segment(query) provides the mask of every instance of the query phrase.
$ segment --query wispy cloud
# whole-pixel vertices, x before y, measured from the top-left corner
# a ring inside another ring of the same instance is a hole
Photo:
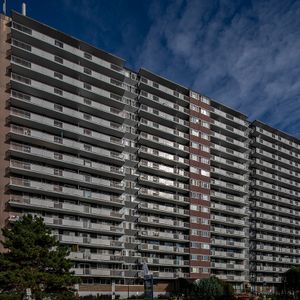
[[[216,100],[227,104],[249,115],[250,119],[259,119],[263,121],[295,135],[300,136],[300,20],[300,1],[241,1],[240,7],[237,2],[225,1],[218,1],[178,0],[169,2],[167,6],[154,1],[150,11],[152,24],[141,48],[136,65],[143,66],[210,96]]]

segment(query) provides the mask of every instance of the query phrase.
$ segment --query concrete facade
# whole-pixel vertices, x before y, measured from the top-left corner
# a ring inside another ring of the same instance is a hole
[[[79,290],[81,294],[96,293],[136,294],[142,291],[142,263],[146,262],[155,279],[157,294],[176,291],[178,279],[194,280],[214,275],[231,282],[239,292],[249,284],[258,291],[267,291],[280,282],[280,273],[292,265],[300,263],[300,205],[298,193],[300,180],[298,169],[300,161],[300,145],[298,140],[260,122],[248,122],[247,116],[198,93],[144,69],[136,72],[125,67],[123,60],[13,11],[11,18],[1,15],[0,67],[0,139],[0,189],[1,194],[0,213],[1,227],[16,220],[25,213],[41,216],[60,242],[69,246],[71,250],[70,258],[74,261],[73,271],[84,280]]]

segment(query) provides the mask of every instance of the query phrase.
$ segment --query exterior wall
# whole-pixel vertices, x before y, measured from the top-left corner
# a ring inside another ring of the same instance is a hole
[[[7,168],[9,164],[6,158],[6,153],[8,149],[8,145],[6,141],[6,136],[9,130],[9,129],[6,125],[8,114],[9,116],[9,111],[7,108],[7,102],[9,98],[9,94],[7,92],[7,86],[9,83],[9,73],[8,69],[9,65],[9,61],[7,58],[10,47],[9,43],[5,42],[9,39],[10,30],[9,23],[10,19],[4,15],[0,14],[0,32],[1,36],[0,43],[0,159],[1,163],[0,174],[0,225],[2,229],[6,224],[8,216],[7,208],[7,204],[9,197],[6,192],[6,185],[8,184],[9,180],[6,174]],[[2,239],[2,233],[0,233],[0,239]],[[3,245],[0,244],[0,251]]]
[[[197,279],[209,276],[210,268],[210,191],[209,187],[210,183],[210,153],[204,150],[203,146],[209,149],[210,145],[209,137],[211,132],[209,128],[211,121],[209,114],[211,107],[207,104],[203,102],[203,98],[198,94],[191,92],[190,95],[190,150],[190,211],[190,250],[191,254],[190,259],[191,272],[190,277]],[[208,115],[202,113],[201,109],[206,111]],[[202,123],[204,122],[206,126]]]
[[[138,73],[125,69],[123,60],[14,12],[13,25],[9,27],[10,19],[1,15],[0,68],[0,163],[0,226],[4,227],[26,212],[43,217],[45,222],[59,240],[70,247],[75,273],[83,278],[80,293],[111,293],[113,288],[124,297],[129,293],[141,292],[142,264],[146,263],[156,279],[155,294],[176,292],[179,277],[192,280],[214,275],[231,282],[237,290],[242,290],[249,281],[256,290],[267,292],[280,281],[280,273],[300,262],[299,218],[300,148],[298,140],[257,121],[249,124],[245,115],[141,68]],[[249,240],[249,217],[250,221],[250,245]]]
[[[300,206],[299,199],[300,191],[299,187],[300,181],[300,148],[299,141],[281,132],[259,122],[254,122],[252,126],[252,150],[251,154],[252,158],[251,172],[252,176],[251,210],[250,221],[251,219],[250,252],[250,279],[254,290],[261,292],[272,292],[276,286],[281,282],[281,273],[286,271],[293,266],[300,263]]]
[[[248,214],[249,204],[247,196],[249,192],[249,170],[248,123],[245,116],[215,102],[211,102],[213,108],[211,114],[212,123],[211,126],[212,133],[211,140],[212,144],[211,151],[212,154],[211,159],[211,214],[212,256],[211,261],[212,273],[222,279],[230,281],[238,291],[242,291],[245,287],[245,283],[249,281],[248,250]]]

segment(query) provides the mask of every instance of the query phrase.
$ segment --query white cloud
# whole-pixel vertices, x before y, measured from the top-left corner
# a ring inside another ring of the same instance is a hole
[[[232,5],[230,1],[200,1],[196,0],[182,1],[170,1],[168,7],[156,5],[151,11],[152,24],[146,37],[137,61],[137,66],[145,66],[153,71],[208,95],[217,100],[244,112],[252,119],[259,119],[295,135],[300,136],[300,123],[298,115],[300,108],[300,60],[299,56],[300,42],[300,1],[253,1],[238,8]]]

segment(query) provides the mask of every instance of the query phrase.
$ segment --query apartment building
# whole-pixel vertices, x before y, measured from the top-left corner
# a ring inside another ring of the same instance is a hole
[[[280,281],[280,272],[300,261],[299,228],[298,165],[299,141],[258,121],[250,123],[245,115],[189,89],[144,69],[137,72],[126,68],[124,60],[56,30],[17,12],[12,12],[11,18],[1,14],[0,73],[0,125],[1,187],[0,220],[2,228],[26,213],[41,216],[58,240],[71,248],[70,259],[74,262],[73,271],[83,279],[78,291],[82,294],[97,293],[134,294],[143,292],[142,264],[146,263],[155,278],[155,294],[177,291],[179,279],[195,280],[213,275],[231,282],[239,292],[250,282],[254,289],[266,291]]]
[[[280,274],[286,271],[293,266],[300,264],[300,161],[300,145],[299,140],[258,121],[254,121],[251,126],[251,171],[250,218],[250,282],[261,292],[268,292],[281,281]]]

